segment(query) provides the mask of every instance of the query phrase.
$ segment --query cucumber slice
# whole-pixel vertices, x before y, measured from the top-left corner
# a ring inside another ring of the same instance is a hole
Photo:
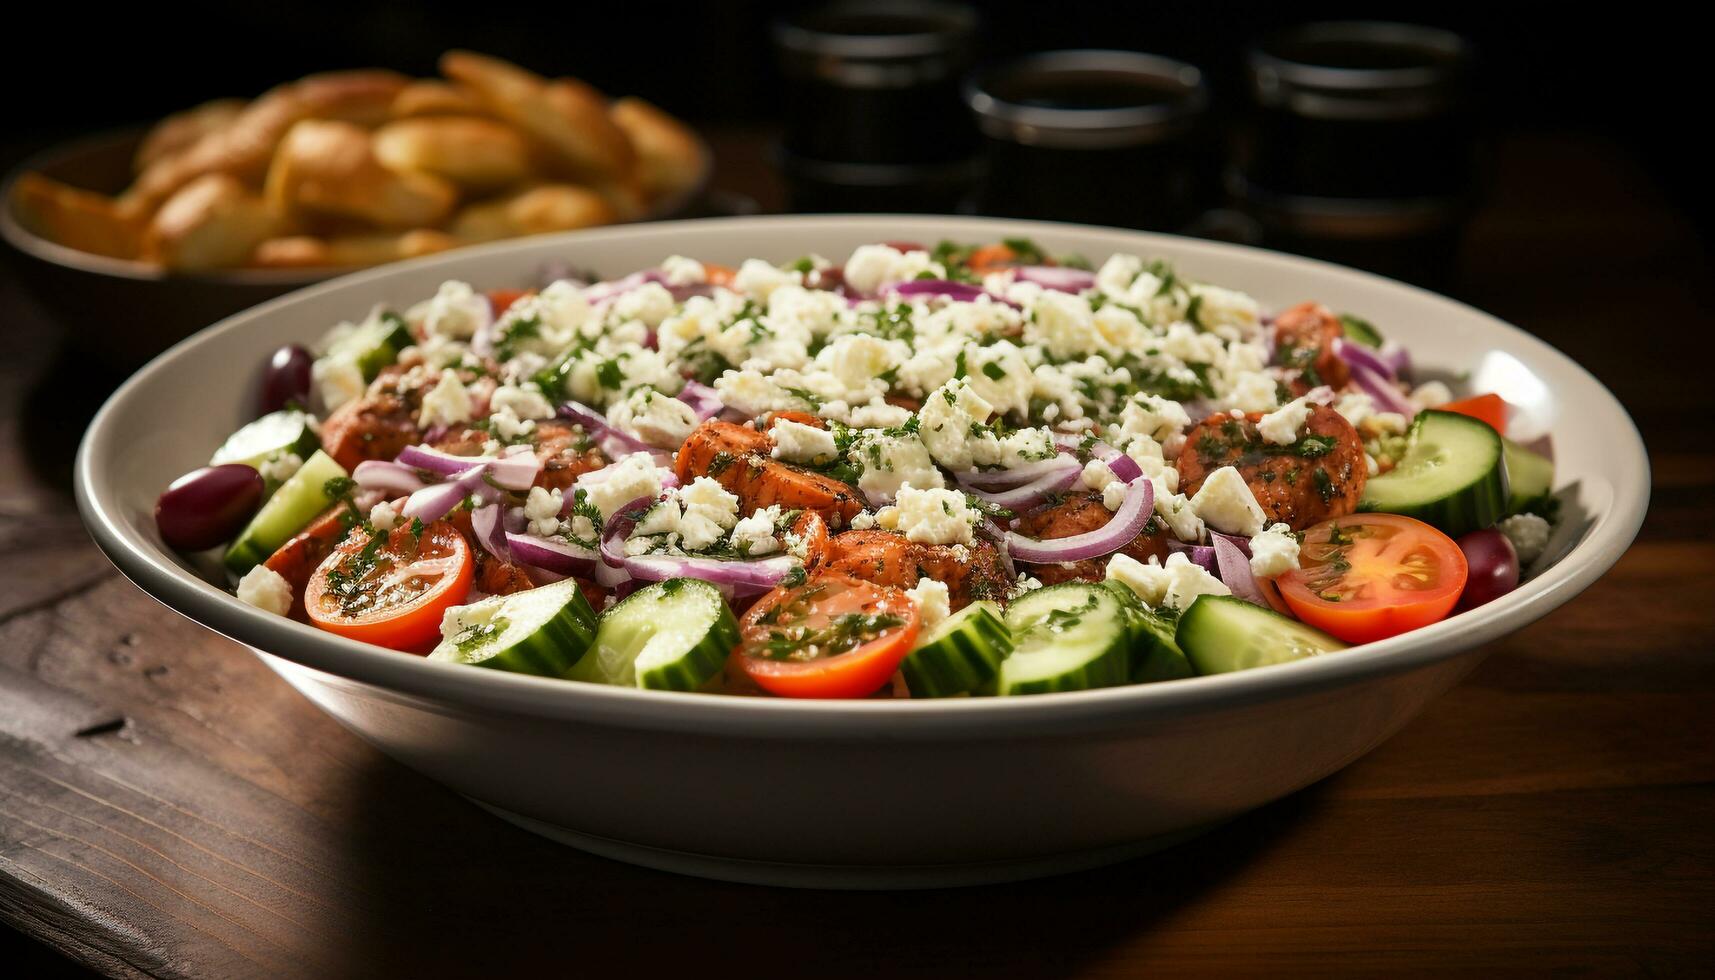
[[[1148,609],[1130,588],[1120,583],[1109,580],[1102,584],[1117,594],[1128,617],[1128,632],[1131,654],[1130,682],[1146,683],[1194,676],[1190,666],[1175,640],[1176,618],[1167,612]]]
[[[325,488],[328,481],[349,476],[345,469],[318,449],[305,462],[302,467],[271,496],[226,552],[224,563],[231,572],[240,576],[268,558],[277,549],[333,503]]]
[[[395,362],[400,352],[414,342],[404,318],[390,311],[384,311],[366,320],[333,344],[324,355],[331,359],[350,360],[358,366],[366,382],[373,380],[382,368]]]
[[[1130,669],[1130,623],[1118,595],[1109,588],[1085,582],[1072,582],[1035,590],[1013,602],[1005,616],[1015,642],[1013,653],[1001,664],[996,691],[1002,695],[1020,695],[1115,686],[1126,683]]]
[[[596,615],[574,579],[568,579],[542,587],[503,596],[495,596],[449,611],[447,622],[458,625],[429,655],[430,659],[550,677],[564,677],[585,655],[596,633]]]
[[[1503,437],[1503,450],[1509,490],[1507,514],[1511,515],[1530,511],[1535,512],[1543,509],[1552,495],[1554,475],[1554,461]]]
[[[902,661],[901,670],[913,698],[942,697],[969,692],[993,677],[1013,647],[1012,641],[999,606],[979,600],[951,615],[924,634],[916,648]]]
[[[704,581],[683,578],[647,585],[608,610],[602,617],[590,654],[582,659],[568,676],[576,680],[652,689],[690,691],[698,689],[722,670],[729,654],[739,643],[737,622],[716,586]]]
[[[313,428],[314,418],[307,413],[290,409],[269,413],[244,426],[230,436],[211,458],[210,465],[240,463],[259,469],[264,462],[277,454],[291,452],[305,460],[320,447],[320,440]]]
[[[1199,596],[1181,615],[1176,632],[1176,641],[1198,674],[1222,673],[1287,662],[1342,649],[1347,645],[1328,635],[1266,608],[1232,596]]]
[[[1490,526],[1505,515],[1508,499],[1507,477],[1501,437],[1488,424],[1461,414],[1431,410],[1419,413],[1408,434],[1406,453],[1393,470],[1368,480],[1358,506],[1360,510],[1399,514],[1425,521],[1452,537]]]

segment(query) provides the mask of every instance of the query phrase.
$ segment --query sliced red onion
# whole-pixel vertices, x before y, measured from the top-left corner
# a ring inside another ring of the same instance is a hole
[[[1081,560],[1109,555],[1130,543],[1140,533],[1152,514],[1154,497],[1152,482],[1146,479],[1137,479],[1128,484],[1125,500],[1107,524],[1102,528],[1069,537],[1049,540],[1032,539],[1012,531],[1007,532],[1006,543],[1014,559],[1041,564]]]
[[[409,519],[419,519],[428,522],[440,519],[458,505],[477,488],[483,486],[484,465],[472,466],[453,481],[426,487],[411,494],[400,515]]]
[[[352,479],[362,488],[405,494],[413,493],[426,485],[414,469],[396,462],[380,460],[366,460],[359,463],[352,472]]]
[[[1175,540],[1169,540],[1168,545],[1169,551],[1184,554],[1189,561],[1202,567],[1213,574],[1217,572],[1217,561],[1213,547],[1208,545],[1198,545]]]
[[[604,450],[610,456],[621,455],[616,449],[623,449],[627,452],[658,452],[655,447],[611,425],[605,415],[586,405],[575,401],[569,401],[560,406],[559,417],[570,419],[582,426],[589,434],[601,443]]]
[[[487,465],[488,475],[495,485],[505,489],[521,492],[529,490],[541,469],[541,463],[529,446],[515,446],[508,448],[502,457]]]
[[[1056,458],[1064,463],[1058,470],[1049,471],[1034,481],[1003,491],[988,491],[973,487],[960,487],[966,492],[992,505],[1013,510],[1024,508],[1041,500],[1045,494],[1065,489],[1078,481],[1082,469],[1072,457],[1062,456]]]
[[[962,485],[991,491],[1010,488],[1034,481],[1049,473],[1062,471],[1068,463],[1077,463],[1071,457],[1060,455],[1048,459],[1031,462],[1011,469],[955,471],[953,476]]]
[[[1409,419],[1416,414],[1416,410],[1398,389],[1394,382],[1360,363],[1348,362],[1352,379],[1363,391],[1371,397],[1381,411],[1397,413]]]
[[[1070,293],[1077,293],[1093,288],[1096,283],[1095,273],[1089,271],[1061,266],[1021,266],[1013,269],[1016,280],[1033,283],[1047,289]]]
[[[1382,346],[1377,353],[1379,358],[1390,367],[1392,374],[1397,378],[1403,378],[1409,376],[1411,372],[1411,363],[1408,351],[1396,341],[1389,340],[1384,342]]]
[[[653,505],[655,499],[642,495],[622,506],[605,520],[599,548],[602,561],[611,568],[622,568],[626,561],[624,544],[641,515]]]
[[[596,551],[578,546],[559,538],[546,538],[506,531],[504,539],[512,557],[521,563],[561,575],[591,578],[601,563]]]
[[[459,456],[424,445],[413,445],[401,450],[395,461],[407,467],[444,476],[454,476],[462,474],[474,466],[480,466],[499,458],[495,456]]]
[[[1143,475],[1141,467],[1136,461],[1120,450],[1108,443],[1099,440],[1089,444],[1088,453],[1092,458],[1106,462],[1116,478],[1127,483]],[[1085,444],[1083,437],[1065,433],[1057,433],[1054,438],[1057,446],[1064,452],[1077,453],[1082,452]]]
[[[705,421],[720,413],[725,407],[715,389],[696,380],[688,380],[676,397],[691,406],[699,422]]]
[[[663,581],[674,578],[695,578],[715,584],[730,599],[766,593],[781,583],[800,563],[792,556],[775,556],[763,559],[734,560],[656,555],[627,557],[624,568],[632,578],[643,581]]]
[[[1332,344],[1334,353],[1349,366],[1356,368],[1360,366],[1391,381],[1395,378],[1395,372],[1391,363],[1379,356],[1377,351],[1360,344],[1336,337]]]
[[[884,291],[903,296],[944,296],[956,302],[975,302],[984,297],[1017,308],[1017,304],[988,292],[974,284],[942,279],[917,279],[884,286]]]
[[[506,534],[503,524],[502,509],[498,503],[489,503],[475,509],[472,514],[472,528],[478,544],[496,558],[509,559]]]
[[[527,528],[529,521],[523,508],[519,507],[509,507],[504,510],[502,522],[504,529],[512,532],[521,533]]]
[[[1219,578],[1231,591],[1234,596],[1264,607],[1269,605],[1255,578],[1250,566],[1247,543],[1243,539],[1216,532],[1211,532],[1213,550]]]
[[[1018,574],[1006,541],[1006,531],[992,519],[985,517],[980,525],[980,529],[991,539],[996,546],[996,550],[1009,581],[1016,580]]]
[[[619,279],[595,284],[585,289],[583,294],[586,301],[592,305],[607,301],[652,282],[666,284],[666,275],[662,270],[657,268],[638,271]]]

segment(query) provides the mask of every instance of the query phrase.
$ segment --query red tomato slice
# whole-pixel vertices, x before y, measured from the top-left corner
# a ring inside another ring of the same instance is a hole
[[[1504,437],[1506,433],[1507,404],[1499,395],[1490,393],[1476,396],[1436,406],[1438,410],[1453,412],[1475,418],[1488,424]]]
[[[463,536],[447,521],[437,521],[416,534],[405,524],[386,534],[352,533],[316,570],[305,589],[304,604],[310,621],[319,628],[353,639],[395,649],[422,653],[439,641],[439,628],[444,610],[465,600],[473,578],[475,561]]]
[[[869,695],[887,683],[914,644],[921,624],[915,602],[902,590],[877,585],[838,573],[823,572],[796,586],[782,586],[760,599],[741,620],[741,661],[746,674],[763,689],[780,696],[806,698],[854,698]]]
[[[534,290],[526,289],[491,289],[487,293],[494,315],[498,316],[504,313],[514,305],[519,300],[534,293]]]
[[[1447,615],[1458,600],[1468,576],[1467,561],[1455,542],[1438,530],[1416,519],[1390,514],[1357,514],[1324,522],[1305,530],[1300,552],[1300,568],[1275,579],[1284,600],[1299,619],[1352,644],[1372,642],[1436,622]]]

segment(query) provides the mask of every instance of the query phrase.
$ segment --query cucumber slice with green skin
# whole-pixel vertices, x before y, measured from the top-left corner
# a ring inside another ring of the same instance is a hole
[[[1503,437],[1503,450],[1509,490],[1507,516],[1541,509],[1552,495],[1554,475],[1554,461]]]
[[[359,367],[365,381],[373,381],[382,368],[395,362],[400,352],[414,342],[404,319],[397,314],[389,311],[366,320],[329,347],[325,356],[331,359],[350,360]]]
[[[310,455],[301,468],[270,497],[228,549],[223,562],[233,574],[241,575],[263,561],[334,502],[326,491],[327,481],[348,477],[347,471],[322,451],[318,450]]]
[[[458,627],[429,654],[429,659],[557,678],[564,677],[587,654],[596,633],[596,615],[574,579],[568,579],[545,586],[504,596],[495,596],[450,611]]]
[[[1007,609],[1006,620],[1014,639],[1013,653],[1001,664],[996,693],[1003,695],[1021,695],[1098,688],[1125,684],[1130,672],[1130,622],[1119,596],[1111,589],[1086,582],[1071,582],[1036,590],[1014,601]]]
[[[1102,584],[1118,595],[1128,617],[1128,632],[1131,654],[1130,682],[1147,683],[1193,676],[1193,672],[1175,640],[1176,619],[1172,615],[1146,607],[1129,587],[1109,579]]]
[[[991,602],[974,602],[948,617],[924,634],[917,646],[900,665],[908,688],[913,698],[942,697],[970,692],[993,677],[1014,646],[1000,608]]]
[[[650,689],[692,691],[700,688],[721,671],[739,641],[737,622],[718,589],[709,582],[682,578],[651,584],[630,595],[603,614],[591,650],[568,676],[578,680]]]
[[[1407,436],[1407,451],[1394,469],[1368,480],[1358,505],[1359,510],[1398,514],[1419,519],[1456,538],[1471,531],[1489,527],[1507,513],[1508,487],[1502,440],[1497,432],[1485,422],[1460,414],[1431,410],[1418,414]]]
[[[292,453],[305,460],[321,446],[313,427],[314,417],[304,412],[287,409],[265,415],[244,426],[230,436],[211,458],[210,465],[240,463],[259,469],[264,462],[277,454]]]
[[[1328,635],[1271,610],[1232,596],[1199,596],[1180,616],[1176,632],[1176,641],[1197,673],[1203,675],[1241,670],[1293,661],[1346,648],[1346,644]]]

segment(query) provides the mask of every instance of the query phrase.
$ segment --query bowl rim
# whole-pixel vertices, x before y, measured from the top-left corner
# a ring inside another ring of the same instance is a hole
[[[1110,728],[1330,691],[1352,683],[1423,668],[1518,629],[1570,600],[1608,570],[1634,540],[1647,510],[1650,479],[1647,452],[1632,420],[1612,393],[1578,363],[1531,334],[1467,305],[1410,285],[1320,261],[1244,246],[1119,229],[1008,219],[912,215],[797,215],[703,219],[606,228],[497,243],[349,274],[267,302],[201,330],[154,358],[117,389],[94,417],[79,446],[73,476],[80,515],[98,546],[123,573],[152,597],[196,622],[256,650],[276,669],[309,668],[333,684],[357,684],[372,694],[421,707],[502,712],[569,722],[754,737],[779,736],[897,740],[926,736],[979,738]],[[1146,250],[1156,241],[1183,255],[1225,255],[1294,266],[1318,277],[1376,282],[1472,318],[1579,381],[1578,397],[1596,399],[1615,425],[1620,444],[1611,445],[1613,500],[1566,556],[1503,599],[1424,628],[1353,651],[1252,670],[1169,682],[1014,698],[889,700],[825,702],[716,696],[593,685],[429,661],[349,640],[253,608],[184,569],[124,522],[108,478],[113,422],[142,388],[190,349],[318,294],[399,274],[511,251],[637,235],[668,237],[692,227],[719,226],[736,234],[792,228],[804,237],[872,228],[881,241],[902,222],[936,221],[952,235],[1069,233],[1111,238],[1113,249]]]
[[[28,172],[45,172],[67,160],[140,142],[150,127],[139,125],[104,130],[47,146],[24,158],[0,179],[0,239],[21,253],[53,265],[91,274],[132,281],[240,288],[275,288],[311,285],[397,264],[271,268],[249,267],[194,271],[174,271],[141,260],[117,258],[83,251],[35,233],[19,218],[15,204],[15,186]],[[714,169],[713,151],[701,135],[693,131],[699,159],[698,177],[682,191],[661,199],[656,206],[635,220],[600,227],[621,227],[668,218],[706,198]],[[460,245],[429,257],[520,241],[532,241],[564,232],[521,236],[492,243]]]

